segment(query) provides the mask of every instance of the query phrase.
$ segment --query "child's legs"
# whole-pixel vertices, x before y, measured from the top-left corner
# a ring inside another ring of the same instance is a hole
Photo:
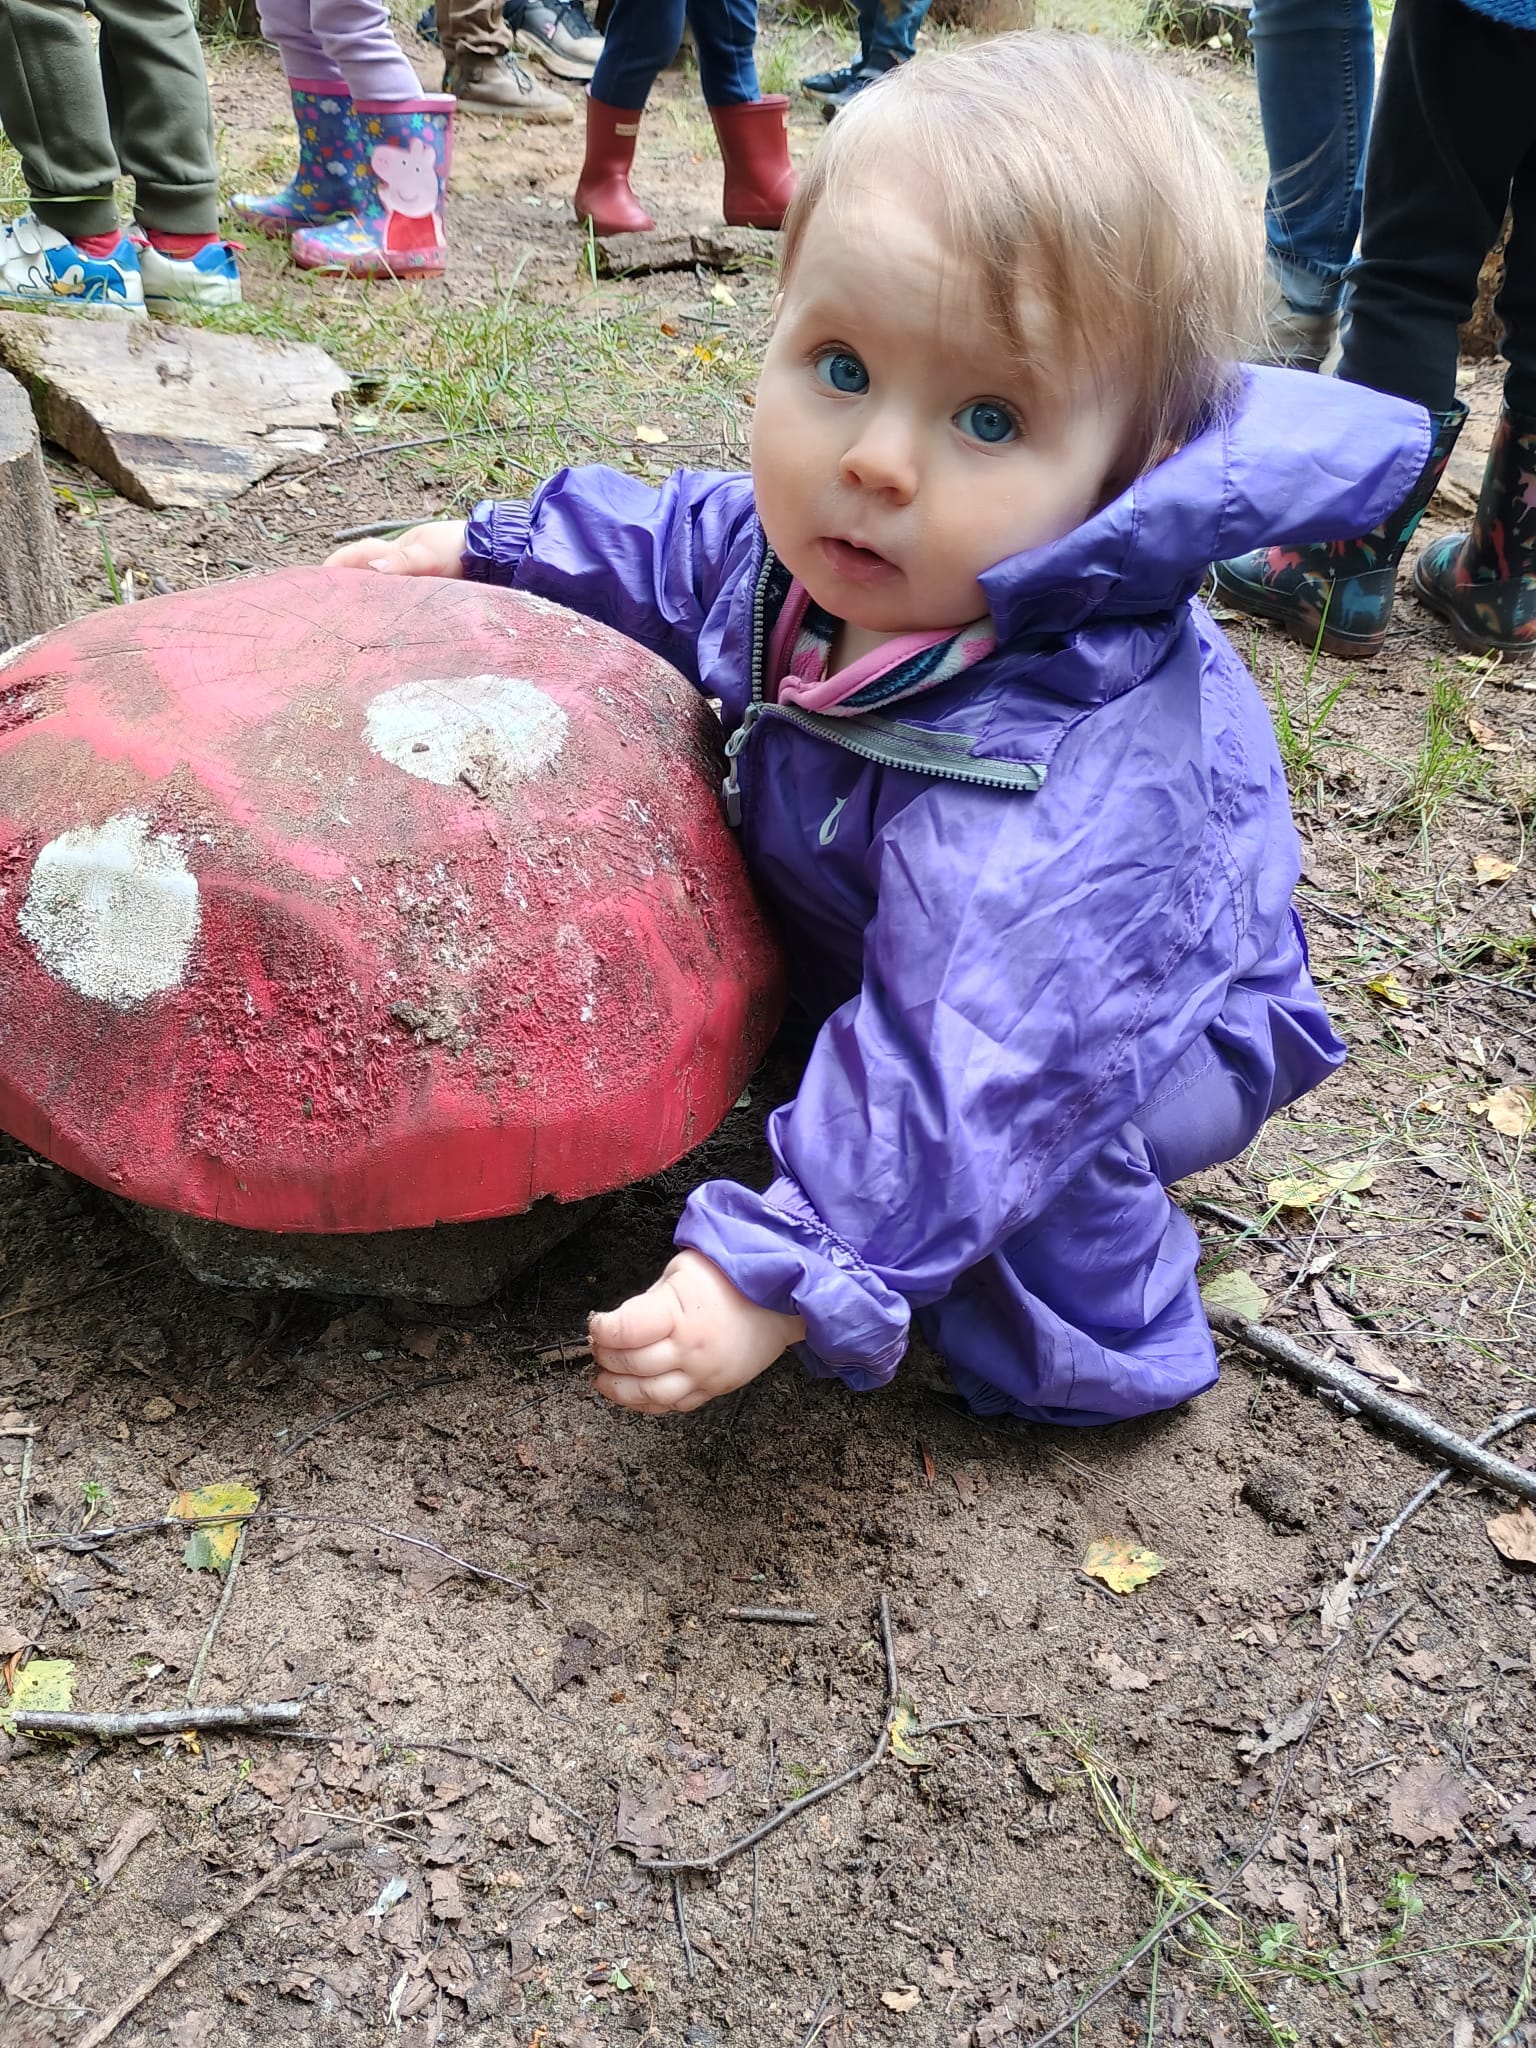
[[[592,98],[605,105],[629,112],[643,109],[655,79],[676,54],[681,41],[685,17],[685,0],[616,0],[605,31],[604,51],[595,69],[590,88]]]
[[[757,29],[756,0],[688,0],[687,17],[692,29],[699,65],[702,96],[709,107],[756,103],[760,94],[754,54]]]
[[[263,37],[277,47],[288,80],[344,88],[347,82],[339,68],[327,54],[312,23],[310,0],[259,0],[259,17]]]
[[[866,9],[861,9],[861,38],[865,63],[884,71],[914,56],[917,33],[929,10],[931,0],[872,0]]]
[[[19,153],[34,213],[43,224],[69,237],[110,233],[119,223],[112,190],[119,171],[98,64],[81,0],[7,0],[0,7],[0,124]]]
[[[1270,171],[1265,207],[1265,227],[1271,269],[1286,301],[1303,312],[1330,313],[1337,309],[1359,231],[1366,138],[1370,119],[1374,63],[1374,35],[1370,0],[1254,0],[1251,30],[1260,107]]]
[[[182,234],[214,234],[218,228],[218,196],[211,107],[200,45],[188,0],[89,0],[101,30],[99,52],[102,79],[118,160],[135,181],[135,217],[146,226]]]
[[[1442,411],[1454,402],[1458,325],[1472,311],[1481,261],[1498,235],[1515,177],[1536,144],[1536,34],[1495,21],[1457,0],[1397,0],[1388,42],[1367,160],[1361,258],[1351,277],[1341,375]]]
[[[1532,146],[1515,178],[1511,195],[1512,223],[1505,255],[1505,279],[1496,306],[1506,330],[1502,351],[1508,365],[1504,391],[1506,405],[1527,417],[1536,417],[1536,146]]]
[[[1083,1425],[1108,1423],[1174,1406],[1206,1389],[1217,1378],[1214,1348],[1194,1277],[1200,1247],[1193,1228],[1162,1187],[1139,1132],[1127,1125],[1031,1226],[965,1275],[946,1298],[917,1312],[918,1325],[945,1360],[954,1384],[976,1413],[1013,1413],[1032,1420]]]
[[[308,9],[312,35],[317,39],[331,67],[338,71],[357,100],[413,100],[421,97],[421,84],[397,42],[383,0],[311,0]]]

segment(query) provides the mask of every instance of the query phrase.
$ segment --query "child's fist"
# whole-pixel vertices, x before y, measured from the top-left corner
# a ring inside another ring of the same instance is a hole
[[[369,568],[384,574],[461,578],[467,524],[462,521],[437,521],[416,526],[391,538],[376,537],[353,542],[334,551],[323,566],[341,568]]]
[[[613,1311],[592,1315],[588,1322],[599,1392],[618,1405],[650,1413],[687,1412],[742,1385],[764,1370],[806,1333],[802,1318],[760,1308],[739,1292],[720,1269],[696,1251],[686,1249],[675,1255],[656,1284]]]

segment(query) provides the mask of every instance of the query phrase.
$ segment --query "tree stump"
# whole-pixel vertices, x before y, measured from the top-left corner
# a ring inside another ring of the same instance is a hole
[[[0,370],[0,531],[7,539],[0,551],[0,649],[24,641],[65,621],[74,608],[56,535],[53,496],[46,477],[37,426],[24,388],[14,377]]]

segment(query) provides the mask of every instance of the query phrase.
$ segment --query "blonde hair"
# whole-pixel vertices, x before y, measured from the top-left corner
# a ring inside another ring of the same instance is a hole
[[[782,276],[788,282],[812,214],[858,188],[898,203],[911,170],[929,174],[945,208],[951,245],[980,265],[991,313],[1046,403],[1078,385],[1083,372],[1129,407],[1128,439],[1116,470],[1116,489],[1180,445],[1220,403],[1251,328],[1257,285],[1257,236],[1244,218],[1237,182],[1181,91],[1136,56],[1087,36],[1018,32],[901,66],[840,111],[802,182],[783,229]]]

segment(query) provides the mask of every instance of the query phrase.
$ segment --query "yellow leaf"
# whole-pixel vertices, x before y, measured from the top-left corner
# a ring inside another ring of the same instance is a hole
[[[1474,1114],[1483,1116],[1496,1131],[1513,1138],[1523,1138],[1529,1133],[1536,1118],[1536,1109],[1530,1089],[1506,1087],[1471,1105]]]
[[[1389,972],[1367,983],[1367,993],[1382,1002],[1398,1008],[1412,1008],[1413,996],[1401,983],[1394,972]]]
[[[881,2003],[894,2012],[905,2013],[912,2011],[919,2004],[921,1995],[919,1989],[914,1986],[896,1986],[881,1993]]]
[[[189,1569],[212,1569],[223,1575],[229,1568],[244,1521],[228,1518],[248,1516],[258,1505],[259,1494],[239,1481],[222,1481],[180,1495],[170,1504],[169,1516],[191,1524],[213,1524],[194,1528],[183,1554]]]
[[[1269,1306],[1268,1297],[1245,1269],[1233,1269],[1216,1276],[1201,1287],[1201,1298],[1207,1306],[1228,1309],[1251,1321],[1261,1319]]]
[[[736,303],[734,296],[725,284],[717,280],[710,288],[708,296],[716,304],[727,307],[734,307]]]
[[[898,1703],[890,1724],[890,1749],[897,1759],[915,1769],[930,1766],[931,1758],[927,1751],[912,1740],[913,1733],[920,1724],[909,1699],[902,1698]]]
[[[1125,1540],[1117,1542],[1099,1538],[1089,1545],[1081,1568],[1087,1575],[1099,1580],[1118,1594],[1125,1594],[1138,1589],[1166,1568],[1167,1560],[1155,1552]]]
[[[73,1660],[61,1659],[34,1659],[16,1675],[9,1702],[0,1702],[0,1729],[14,1734],[14,1719],[7,1719],[18,1711],[41,1712],[69,1711],[72,1701]]]
[[[1355,1197],[1374,1183],[1374,1171],[1368,1161],[1344,1160],[1273,1180],[1266,1186],[1266,1198],[1271,1207],[1307,1209],[1318,1207],[1336,1197],[1344,1207],[1356,1206]]]
[[[635,442],[647,445],[661,445],[669,439],[666,431],[653,425],[643,424],[635,428]]]
[[[1510,879],[1516,871],[1517,863],[1486,853],[1479,853],[1474,856],[1473,863],[1475,882],[1481,886],[1501,883]]]

